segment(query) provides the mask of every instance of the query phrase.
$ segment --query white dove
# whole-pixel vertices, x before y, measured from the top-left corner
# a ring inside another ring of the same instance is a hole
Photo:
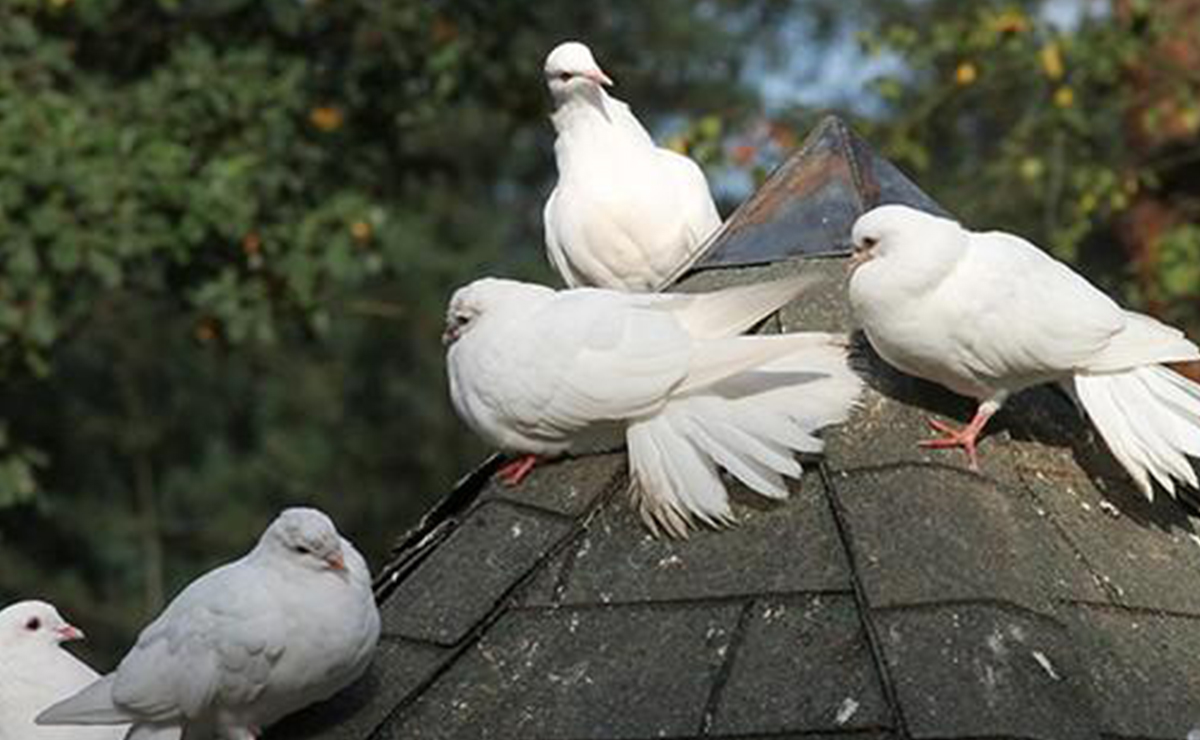
[[[497,447],[526,454],[500,472],[509,483],[519,482],[539,457],[583,451],[624,439],[628,448],[633,496],[650,530],[684,537],[695,519],[715,526],[734,521],[718,466],[764,496],[782,500],[789,492],[781,476],[799,477],[801,469],[792,452],[817,453],[823,448],[814,430],[844,420],[861,390],[861,380],[848,368],[845,337],[821,333],[737,336],[798,295],[811,280],[801,277],[701,294],[632,294],[600,289],[555,290],[542,286],[489,277],[457,290],[449,305],[445,335],[450,393],[457,412],[474,431]]]
[[[569,287],[592,286],[631,291],[656,291],[721,223],[704,174],[692,159],[656,145],[625,103],[609,96],[602,87],[612,84],[583,43],[567,42],[556,47],[545,60],[544,73],[556,107],[551,117],[557,135],[555,150],[559,179],[544,208],[545,241],[550,262]]]
[[[121,740],[126,730],[121,727],[89,728],[63,728],[39,727],[34,724],[35,716],[48,706],[73,694],[98,679],[98,674],[62,647],[65,642],[83,639],[83,632],[66,622],[52,605],[41,601],[24,601],[0,610],[0,740]]]
[[[96,724],[133,723],[126,740],[177,740],[185,734],[189,740],[251,740],[260,736],[261,729],[289,713],[329,697],[358,678],[368,665],[381,628],[365,561],[350,542],[340,537],[330,518],[315,509],[295,508],[284,511],[265,531],[255,548],[241,559],[207,573],[184,589],[157,619],[143,631],[116,671],[40,714],[38,724]]]
[[[1187,456],[1200,456],[1200,386],[1162,364],[1200,360],[1200,350],[1179,331],[1145,315],[1127,311],[1071,269],[1019,237],[1003,232],[971,232],[953,221],[902,206],[888,204],[862,215],[853,227],[854,263],[849,283],[849,300],[872,346],[887,361],[906,373],[934,381],[980,402],[973,420],[961,430],[931,419],[931,424],[946,436],[922,443],[932,447],[964,447],[976,467],[975,443],[980,431],[1011,394],[1038,383],[1057,382],[1075,399],[1145,495],[1153,498],[1151,477],[1173,495],[1176,479],[1196,488],[1197,478]]]

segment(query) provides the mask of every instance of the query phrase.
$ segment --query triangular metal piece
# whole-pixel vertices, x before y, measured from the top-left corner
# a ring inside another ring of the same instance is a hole
[[[850,230],[857,217],[879,204],[899,203],[942,215],[950,215],[838,117],[828,116],[809,134],[798,150],[773,172],[755,194],[743,203],[685,266],[681,266],[671,281],[693,269],[769,263],[801,255],[837,254],[850,251]]]

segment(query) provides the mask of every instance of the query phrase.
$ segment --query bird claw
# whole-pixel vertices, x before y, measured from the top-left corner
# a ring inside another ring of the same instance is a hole
[[[918,442],[919,446],[923,448],[941,449],[952,448],[963,448],[968,455],[971,470],[978,472],[979,468],[976,450],[976,443],[979,431],[971,425],[962,428],[958,428],[936,419],[930,418],[928,422],[929,426],[945,436]]]
[[[538,461],[538,456],[529,454],[519,457],[503,465],[497,472],[499,479],[507,486],[511,487],[519,485],[535,467]]]

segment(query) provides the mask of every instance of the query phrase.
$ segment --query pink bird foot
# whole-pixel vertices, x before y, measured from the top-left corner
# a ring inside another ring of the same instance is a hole
[[[936,431],[943,433],[943,437],[922,441],[917,444],[924,448],[942,449],[949,448],[963,448],[968,455],[971,470],[979,472],[976,444],[979,436],[990,418],[998,408],[998,403],[994,407],[988,403],[980,405],[970,423],[966,427],[958,428],[934,418],[929,418],[928,423]]]
[[[535,467],[539,460],[538,455],[527,454],[508,462],[497,471],[497,475],[504,484],[511,487],[519,485]]]
[[[965,450],[968,456],[972,470],[979,471],[976,448],[977,433],[968,432],[969,427],[957,428],[935,419],[931,418],[927,421],[933,429],[946,435],[938,438],[919,441],[919,446],[926,448],[940,449],[961,447]]]

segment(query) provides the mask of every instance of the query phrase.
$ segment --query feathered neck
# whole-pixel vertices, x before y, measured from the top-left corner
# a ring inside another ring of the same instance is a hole
[[[551,116],[551,121],[559,136],[568,135],[581,129],[611,129],[617,127],[615,102],[600,86],[587,86],[573,91],[568,95],[556,101],[557,105]]]
[[[596,87],[565,97],[550,117],[557,134],[555,145],[556,161],[560,175],[581,167],[583,172],[595,173],[595,168],[608,168],[631,157],[639,157],[656,146],[652,139],[624,102],[609,96],[602,88]]]

